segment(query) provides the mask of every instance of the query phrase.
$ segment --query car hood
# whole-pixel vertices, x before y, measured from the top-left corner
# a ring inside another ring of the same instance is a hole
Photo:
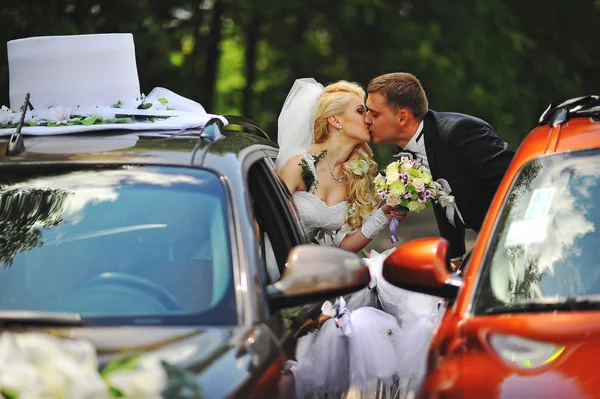
[[[88,327],[55,331],[59,335],[76,339],[83,339],[91,342],[96,347],[98,356],[101,363],[107,362],[116,356],[125,352],[136,351],[156,354],[169,363],[185,365],[192,363],[203,363],[213,357],[215,353],[232,344],[231,339],[235,333],[235,329],[227,328],[194,328],[160,327]]]
[[[192,374],[204,397],[245,397],[242,391],[249,381],[258,379],[271,361],[273,356],[277,356],[278,350],[271,338],[262,328],[238,326],[234,327],[209,327],[197,328],[175,327],[139,327],[85,327],[41,329],[5,329],[0,332],[24,333],[33,332],[49,333],[62,338],[86,340],[95,346],[101,368],[117,356],[127,353],[140,352],[158,356],[163,361],[185,369]]]

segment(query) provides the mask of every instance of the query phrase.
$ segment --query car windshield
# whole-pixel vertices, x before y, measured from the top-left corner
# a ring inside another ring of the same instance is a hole
[[[600,232],[595,226],[600,220],[600,152],[596,149],[544,156],[532,161],[523,168],[515,181],[498,220],[481,270],[473,304],[474,313],[493,313],[495,308],[510,312],[516,309],[523,311],[534,308],[541,309],[540,305],[582,301],[583,299],[600,301]]]
[[[130,166],[33,166],[5,167],[0,172],[0,311],[75,312],[94,324],[227,325],[237,323],[226,205],[223,185],[217,176],[206,171],[187,168]]]

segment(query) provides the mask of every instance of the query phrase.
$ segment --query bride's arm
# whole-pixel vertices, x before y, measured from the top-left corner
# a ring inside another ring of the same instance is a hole
[[[362,225],[353,232],[345,236],[340,243],[339,247],[346,250],[354,252],[358,252],[365,248],[382,229],[389,225],[389,222],[393,216],[399,220],[405,218],[392,211],[394,210],[388,205],[384,205],[369,215],[369,216]]]
[[[287,187],[291,194],[294,194],[297,190],[303,188],[300,186],[304,185],[302,178],[302,170],[300,162],[303,156],[299,155],[294,157],[290,158],[279,173],[279,175]]]

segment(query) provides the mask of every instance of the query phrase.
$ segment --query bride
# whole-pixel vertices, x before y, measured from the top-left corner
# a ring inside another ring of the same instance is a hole
[[[387,204],[378,208],[373,182],[377,167],[367,143],[371,136],[363,118],[366,111],[364,103],[365,92],[359,85],[341,80],[325,87],[311,78],[296,80],[286,99],[279,118],[278,132],[279,152],[276,164],[282,179],[292,194],[300,214],[302,225],[310,239],[317,243],[359,252],[383,229],[388,226],[392,217],[404,218]],[[390,286],[381,276],[382,262],[393,249],[380,254],[373,251],[368,262],[372,277],[371,286],[345,298],[337,298],[334,305],[326,301],[322,309],[325,321],[317,331],[301,338],[296,349],[296,359],[289,369],[293,377],[296,398],[341,397],[348,391],[360,392],[361,397],[369,397],[384,389],[393,398],[413,389],[424,371],[425,357],[436,316],[440,312],[439,299]]]

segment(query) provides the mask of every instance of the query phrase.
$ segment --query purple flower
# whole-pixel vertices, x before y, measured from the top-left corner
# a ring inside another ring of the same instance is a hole
[[[426,198],[424,196],[420,195],[419,194],[418,201],[420,203],[422,203],[426,201]]]
[[[425,190],[424,193],[423,192],[425,198],[431,198],[433,195],[431,190]]]
[[[410,199],[412,195],[413,194],[409,191],[410,192],[406,192],[403,197],[403,199]]]
[[[421,164],[421,162],[417,159],[416,159],[412,161],[412,164],[413,168],[417,169],[420,168]]]
[[[404,181],[404,185],[407,185],[409,180],[409,175],[405,173],[403,174],[400,175],[400,176],[403,180]]]
[[[378,188],[377,193],[380,197],[381,199],[385,199],[386,197],[386,191],[383,189],[379,189]]]
[[[400,158],[400,162],[405,162],[410,161],[410,158],[405,156],[403,156]]]

